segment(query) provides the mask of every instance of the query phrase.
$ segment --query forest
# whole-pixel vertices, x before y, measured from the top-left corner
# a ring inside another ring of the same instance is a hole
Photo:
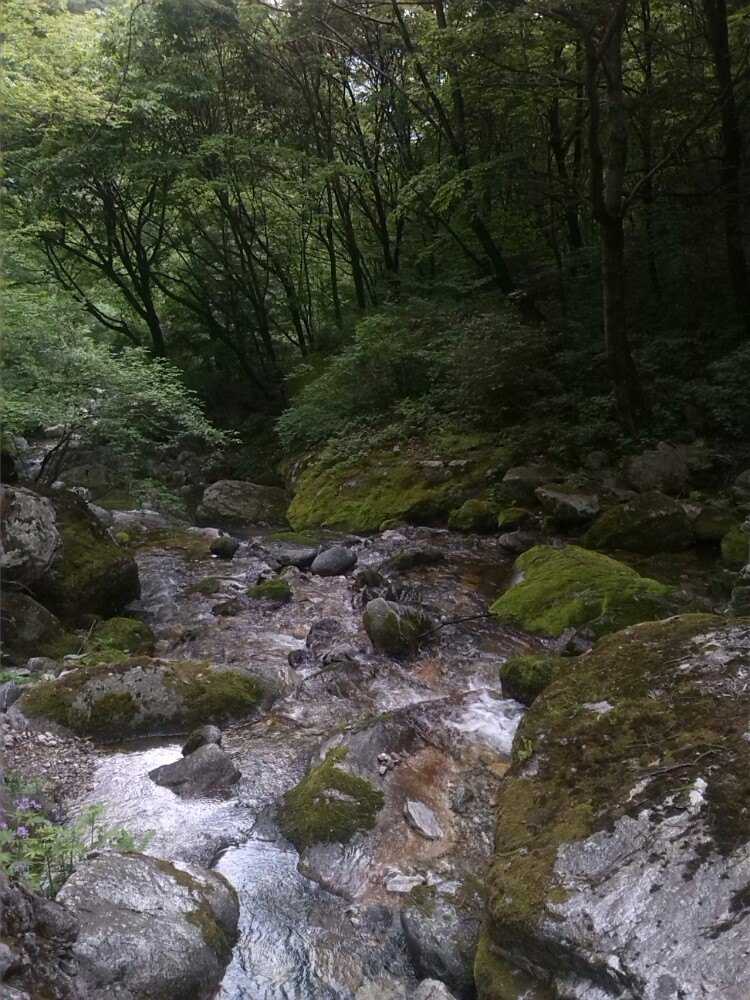
[[[750,994],[750,5],[735,0],[4,0],[2,21],[3,191],[0,737],[0,980],[12,1000],[737,1000]]]

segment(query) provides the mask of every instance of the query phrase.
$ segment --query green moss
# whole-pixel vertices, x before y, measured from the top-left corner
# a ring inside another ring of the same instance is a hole
[[[279,602],[287,602],[291,600],[292,596],[292,590],[288,581],[282,577],[275,578],[275,579],[261,582],[249,588],[247,592],[248,596],[254,599],[258,599]]]
[[[227,961],[231,953],[232,946],[225,932],[208,903],[203,902],[194,909],[185,914],[186,920],[191,923],[199,929],[206,944],[219,958],[223,962]]]
[[[214,576],[209,576],[198,581],[187,588],[186,593],[198,593],[205,596],[210,596],[216,594],[221,588],[222,581],[218,578]]]
[[[93,629],[87,647],[87,653],[93,657],[100,656],[100,663],[128,657],[124,654],[136,655],[140,654],[152,656],[154,652],[155,637],[151,628],[145,623],[132,618],[116,617],[98,623]]]
[[[105,735],[112,731],[120,732],[129,730],[138,712],[137,705],[132,695],[128,692],[112,692],[103,695],[93,702],[85,724],[86,732],[91,735]]]
[[[218,670],[205,663],[184,662],[170,664],[175,669],[167,681],[181,696],[185,703],[185,708],[179,716],[181,725],[191,727],[205,723],[219,723],[248,716],[256,709],[263,696],[263,688],[259,679],[233,670]]]
[[[309,772],[296,787],[286,793],[278,816],[285,836],[300,850],[318,843],[347,843],[358,831],[374,829],[378,813],[384,803],[384,794],[366,780],[336,766],[348,755],[348,747],[340,747],[329,752],[324,761]]]
[[[512,698],[528,706],[541,694],[551,681],[555,670],[566,662],[560,657],[544,655],[530,654],[511,658],[501,665],[499,673],[504,695]]]
[[[449,528],[460,531],[479,533],[489,533],[496,530],[498,517],[496,509],[492,504],[484,500],[472,499],[467,501],[459,508],[452,511],[448,523]]]
[[[132,536],[126,531],[122,530],[118,530],[118,531],[114,533],[114,538],[117,543],[121,545],[125,545],[129,544],[132,540]]]
[[[743,532],[740,526],[736,526],[725,535],[721,543],[721,553],[723,561],[732,568],[741,569],[750,561],[750,535]]]
[[[399,518],[388,518],[380,524],[379,529],[378,529],[381,533],[403,526],[405,522]]]
[[[598,517],[585,536],[584,543],[589,549],[622,550],[644,553],[682,551],[693,542],[692,528],[688,516],[680,503],[660,493],[642,493],[627,503],[610,508]]]
[[[589,628],[597,637],[638,622],[661,617],[669,612],[670,588],[653,580],[639,576],[634,570],[609,557],[573,546],[557,550],[549,546],[536,546],[519,557],[515,564],[516,570],[524,575],[522,580],[511,588],[491,606],[491,611],[506,624],[545,636],[558,637],[568,628]]]
[[[644,623],[602,639],[590,654],[575,660],[575,669],[556,673],[544,693],[536,700],[519,727],[515,745],[533,747],[533,773],[518,756],[500,787],[497,809],[496,850],[489,881],[488,930],[501,951],[519,945],[549,914],[547,904],[565,898],[566,888],[555,881],[554,870],[560,845],[587,838],[625,815],[637,815],[648,806],[691,786],[699,772],[708,779],[706,818],[717,849],[728,853],[750,837],[750,746],[744,738],[747,707],[729,693],[745,668],[749,618],[734,622],[711,615],[685,615],[660,622]],[[718,643],[728,651],[721,660],[711,655]],[[695,771],[695,761],[706,754],[705,770]],[[602,713],[594,707],[600,704],[608,706]]]
[[[300,475],[288,514],[292,527],[298,531],[322,526],[356,532],[375,532],[387,521],[406,522],[416,524],[445,524],[452,509],[471,496],[485,492],[487,474],[497,463],[498,448],[487,439],[463,452],[459,441],[452,439],[412,442],[407,456],[387,448],[374,448],[366,454],[331,463],[321,458],[307,466]],[[455,459],[461,460],[459,465],[449,465]]]
[[[718,543],[734,528],[739,524],[737,515],[732,511],[719,508],[706,506],[701,511],[693,523],[693,528],[696,539],[701,542]]]
[[[508,531],[513,530],[519,527],[531,517],[530,511],[522,507],[508,507],[499,512],[497,523],[498,528]]]

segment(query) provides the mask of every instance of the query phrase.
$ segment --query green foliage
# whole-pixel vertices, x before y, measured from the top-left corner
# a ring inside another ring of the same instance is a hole
[[[100,849],[127,851],[143,850],[150,837],[135,838],[124,829],[109,828],[102,823],[105,806],[93,804],[86,807],[77,821],[68,827],[49,820],[44,814],[42,805],[31,793],[15,797],[5,813],[0,815],[0,869],[7,875],[19,876],[34,887],[50,895],[54,894],[72,873],[79,862],[89,851]]]

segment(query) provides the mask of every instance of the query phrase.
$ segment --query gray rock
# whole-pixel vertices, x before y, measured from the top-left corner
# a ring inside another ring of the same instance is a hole
[[[556,520],[564,524],[576,524],[585,522],[591,519],[598,513],[600,508],[598,498],[595,494],[553,486],[544,486],[536,489],[535,494],[543,510],[551,515]]]
[[[0,539],[0,567],[6,582],[17,582],[28,585],[37,581],[48,571],[60,550],[62,541],[56,522],[55,508],[49,499],[22,487],[5,485],[0,491],[0,509],[2,513]]]
[[[518,554],[522,554],[539,543],[539,536],[530,532],[518,528],[517,530],[503,534],[498,539],[499,545],[511,553]]]
[[[58,661],[48,657],[30,657],[26,664],[26,669],[32,674],[48,674],[46,673],[56,674],[61,669],[61,665]]]
[[[511,467],[504,476],[500,488],[503,499],[510,505],[529,505],[536,503],[536,489],[555,479],[555,471],[545,467],[530,465]]]
[[[62,628],[59,619],[25,592],[17,591],[10,591],[6,589],[0,607],[0,620],[2,624],[2,638],[6,650],[20,656],[27,656],[37,651],[42,646],[52,642],[61,636]]]
[[[269,550],[269,556],[272,562],[278,567],[293,566],[301,570],[309,569],[321,549],[317,546],[311,546],[297,545],[293,543],[285,543],[271,546]]]
[[[182,749],[183,756],[188,756],[196,750],[203,746],[211,744],[221,745],[222,737],[222,733],[219,727],[212,725],[203,725],[192,732]]]
[[[112,997],[129,995],[138,1000],[156,996],[165,1000],[185,1000],[212,995],[220,981],[237,934],[239,910],[236,892],[220,874],[190,865],[175,866],[159,859],[138,854],[101,853],[88,856],[64,885],[56,897],[80,923],[80,932],[72,950],[88,986]]]
[[[210,550],[211,554],[223,559],[231,560],[233,558],[240,546],[240,541],[229,535],[222,535],[210,542]]]
[[[735,496],[738,500],[750,500],[750,468],[739,474],[735,479],[733,484],[732,491]]]
[[[108,528],[114,526],[114,516],[111,512],[95,504],[89,503],[87,505],[89,510],[97,519],[101,524]]]
[[[287,497],[281,488],[263,486],[240,480],[221,480],[208,486],[204,492],[198,512],[200,520],[249,525],[272,526],[280,526],[286,524]]]
[[[400,894],[404,895],[409,893],[415,888],[425,883],[424,877],[420,875],[414,876],[408,876],[401,873],[396,873],[389,876],[385,882],[385,887],[388,892],[395,894]]]
[[[376,598],[367,604],[363,616],[363,624],[369,638],[375,648],[397,658],[406,656],[413,651],[421,634],[428,630],[432,624],[429,618],[421,611],[380,598]]]
[[[455,1000],[455,996],[447,988],[442,982],[434,979],[426,979],[421,982],[412,996],[412,1000]]]
[[[472,960],[482,915],[478,912],[466,914],[448,902],[438,898],[431,906],[423,908],[415,906],[404,909],[400,917],[410,956],[415,967],[420,976],[441,980],[461,998],[473,995],[473,965]]]
[[[404,809],[404,815],[410,826],[428,840],[440,840],[444,835],[434,810],[421,801],[407,800]]]
[[[317,575],[326,576],[334,576],[345,575],[355,567],[357,562],[357,555],[352,550],[342,546],[335,546],[323,551],[316,556],[311,565],[311,571]]]
[[[15,680],[11,680],[0,684],[0,712],[4,712],[9,707],[17,701],[23,691]]]
[[[750,616],[750,585],[742,585],[734,588],[732,592],[729,608],[730,613],[737,616]]]
[[[660,442],[655,449],[630,458],[624,463],[623,474],[628,484],[639,492],[656,491],[670,495],[676,495],[683,491],[688,481],[689,469],[685,449]]]
[[[306,647],[320,660],[332,647],[345,641],[347,634],[343,624],[337,619],[330,617],[316,620],[311,626],[306,639]]]
[[[219,746],[212,742],[199,747],[173,763],[161,766],[149,772],[149,776],[155,783],[171,789],[178,795],[184,798],[194,798],[206,796],[224,791],[240,780],[241,774],[230,758]]]

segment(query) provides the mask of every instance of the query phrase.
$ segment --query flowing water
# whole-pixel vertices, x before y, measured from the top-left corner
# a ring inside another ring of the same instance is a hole
[[[158,637],[157,655],[232,665],[258,673],[280,693],[271,708],[256,721],[226,731],[223,743],[243,775],[231,799],[184,800],[149,779],[149,770],[180,757],[180,744],[172,740],[133,743],[101,753],[93,786],[81,802],[104,802],[108,823],[151,837],[146,850],[165,859],[215,866],[236,887],[241,904],[240,935],[220,990],[220,1000],[334,1000],[407,997],[415,981],[398,916],[406,897],[388,890],[394,876],[418,877],[448,900],[479,875],[491,849],[493,783],[502,772],[522,710],[499,691],[498,666],[508,655],[529,649],[526,641],[480,615],[509,582],[511,559],[493,540],[467,539],[442,531],[406,529],[354,541],[361,565],[376,566],[399,550],[425,544],[441,548],[447,561],[393,578],[403,593],[419,600],[439,620],[471,619],[438,629],[415,657],[401,665],[373,652],[361,627],[362,600],[348,577],[322,578],[291,570],[293,601],[278,608],[245,599],[244,591],[267,567],[264,536],[248,537],[231,563],[207,557],[203,531],[184,532],[178,544],[146,546],[138,553],[143,595],[130,609],[150,624]],[[369,767],[387,796],[376,830],[345,845],[325,845],[300,856],[280,833],[273,814],[283,793],[298,782],[324,747],[345,741],[363,768]],[[338,639],[355,648],[355,661],[327,672],[311,657],[292,668],[287,655],[303,648],[312,623],[333,617],[338,623]],[[402,809],[408,797],[430,802],[446,834],[440,841],[428,842],[405,826]],[[217,602],[239,595],[240,613],[227,618],[211,612]],[[394,764],[379,767],[380,740],[402,749]],[[206,596],[190,588],[209,575],[220,579],[219,592]],[[459,797],[474,804],[459,808]]]

